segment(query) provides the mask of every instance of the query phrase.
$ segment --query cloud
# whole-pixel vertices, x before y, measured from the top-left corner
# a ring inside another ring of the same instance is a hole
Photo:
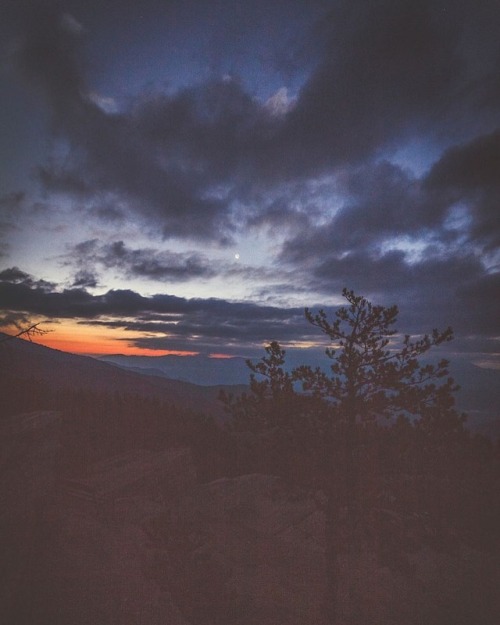
[[[428,188],[444,197],[450,207],[460,205],[466,210],[465,216],[470,216],[471,222],[467,226],[469,236],[472,241],[484,244],[486,251],[498,250],[500,243],[500,215],[499,211],[500,193],[500,128],[489,134],[478,137],[467,143],[455,146],[447,150],[434,165],[426,178],[425,183]]]
[[[366,163],[415,138],[430,137],[439,143],[450,142],[488,128],[498,121],[499,91],[498,69],[499,47],[489,20],[499,23],[500,11],[497,4],[488,1],[479,12],[475,3],[470,0],[462,3],[425,1],[417,3],[407,0],[387,0],[375,3],[367,1],[354,3],[342,0],[334,4],[330,12],[319,20],[312,36],[322,42],[322,52],[316,67],[299,93],[296,104],[287,117],[278,145],[283,159],[297,175],[313,175],[339,166]]]
[[[177,253],[169,251],[160,251],[150,248],[144,248],[132,249],[121,240],[110,243],[101,243],[96,239],[80,242],[72,248],[67,255],[70,260],[65,262],[71,264],[92,266],[99,265],[107,269],[111,268],[120,270],[125,277],[140,278],[169,282],[182,282],[198,278],[209,278],[215,275],[215,271],[208,259],[200,254],[196,253]],[[81,286],[89,286],[87,283]]]
[[[23,74],[34,83],[42,87],[55,113],[54,119],[63,124],[68,121],[68,112],[78,109],[82,114],[81,99],[85,83],[81,64],[76,53],[81,33],[79,29],[70,27],[71,24],[76,24],[76,20],[70,15],[60,13],[55,3],[38,3],[26,14],[24,36],[17,52],[16,61]]]
[[[468,191],[474,191],[482,188],[500,190],[500,164],[499,160],[500,148],[500,129],[489,134],[481,136],[464,145],[455,146],[447,150],[433,167],[427,178],[427,183],[431,186],[443,186]]]
[[[92,295],[82,287],[59,290],[53,285],[37,280],[17,268],[11,268],[0,273],[0,298],[4,310],[10,314],[37,315],[52,319],[76,318],[82,322],[156,334],[165,334],[165,339],[154,337],[158,345],[175,340],[210,346],[222,347],[228,344],[243,346],[250,345],[256,346],[271,340],[295,340],[299,328],[304,325],[303,309],[294,308],[282,309],[270,306],[260,306],[250,303],[229,302],[222,299],[188,299],[171,295],[159,294],[146,297],[131,290],[111,290],[101,295]]]
[[[31,285],[32,283],[31,276],[25,272],[21,271],[18,267],[13,267],[0,271],[0,280],[3,281],[16,283],[29,281]]]
[[[218,43],[197,82],[165,74],[164,81],[132,94],[105,93],[84,57],[90,34],[84,19],[44,3],[28,12],[30,16],[16,47],[17,64],[30,85],[38,85],[50,109],[54,139],[54,151],[36,170],[46,206],[73,206],[90,221],[97,218],[115,230],[130,219],[163,238],[193,239],[204,251],[176,253],[153,246],[137,247],[124,238],[108,244],[92,238],[71,250],[77,262],[72,289],[48,288],[28,275],[6,274],[2,287],[16,310],[30,310],[29,297],[33,297],[33,308],[52,316],[72,314],[95,323],[123,323],[120,315],[137,316],[137,327],[150,329],[168,322],[166,315],[182,315],[172,330],[182,340],[250,340],[250,334],[288,336],[298,329],[287,315],[246,306],[239,312],[232,304],[200,300],[198,311],[192,301],[157,295],[148,299],[131,291],[111,291],[98,297],[87,293],[110,268],[124,276],[173,283],[224,275],[261,280],[261,295],[275,294],[316,292],[323,301],[346,285],[381,302],[400,304],[405,323],[416,331],[450,323],[465,336],[498,332],[497,310],[493,305],[499,266],[500,45],[496,26],[500,16],[499,2],[383,0],[379,2],[341,0],[314,5],[314,28],[304,4],[293,3],[294,19],[282,57],[278,50],[290,22],[287,17],[274,33],[277,17],[284,15],[283,3],[259,3],[259,8],[272,18],[265,31],[273,41],[257,40],[265,20],[253,7],[224,12],[224,21],[190,51],[196,56],[210,44]],[[264,233],[278,251],[274,264],[263,269],[219,265],[210,259],[209,242],[225,246],[249,233]],[[7,223],[29,203],[26,194],[11,195],[0,204]],[[213,10],[211,4],[183,5],[172,2],[163,10],[194,20],[189,7],[198,5],[203,16]],[[272,78],[259,90],[254,88],[263,65],[273,67]],[[236,42],[239,50],[230,67],[225,55]],[[412,145],[419,144],[419,167],[412,167]],[[106,49],[102,41],[89,58],[94,63]],[[114,3],[110,21],[122,13],[121,3]],[[243,18],[252,17],[246,33]]]
[[[108,267],[118,267],[125,271],[126,275],[164,281],[179,282],[202,277],[207,278],[213,276],[214,272],[208,260],[200,255],[193,253],[189,254],[168,252],[160,252],[150,249],[131,249],[126,246],[123,241],[118,241],[103,248],[99,261]]]
[[[61,17],[60,23],[62,28],[66,30],[70,33],[74,35],[81,35],[84,31],[83,25],[77,20],[69,13],[64,13]]]
[[[37,279],[16,267],[0,272],[0,298],[3,308],[1,322],[27,320],[34,316],[44,317],[48,320],[75,319],[84,324],[121,329],[123,338],[143,347],[155,349],[189,349],[205,353],[216,351],[250,356],[258,355],[262,345],[274,340],[293,347],[301,344],[311,346],[325,345],[325,338],[305,321],[302,308],[266,306],[220,299],[185,298],[164,294],[145,296],[131,290],[111,290],[99,295],[92,295],[82,286],[64,289]],[[388,305],[397,303],[400,309],[399,329],[405,332],[422,333],[436,327],[443,329],[451,323],[458,337],[456,345],[466,351],[496,353],[500,326],[499,292],[500,288],[500,274],[486,274],[473,259],[463,259],[462,264],[433,260],[409,268],[397,253],[383,257],[378,263],[366,257],[342,267],[328,266],[321,267],[315,279],[325,287],[325,293],[338,295],[341,288],[339,276],[348,274],[352,286],[375,302]],[[322,305],[331,317],[337,307]],[[133,338],[127,338],[127,332],[133,332]],[[144,334],[137,339],[137,332]],[[385,282],[380,284],[381,275]]]
[[[22,205],[26,195],[22,192],[13,192],[8,194],[7,194],[0,197],[0,210],[6,213],[10,213],[13,211],[19,210]]]
[[[472,4],[421,2],[386,0],[380,3],[340,1],[326,14],[314,9],[319,21],[310,35],[322,43],[314,45],[316,65],[296,97],[290,98],[284,85],[264,102],[251,94],[241,78],[212,79],[169,93],[151,90],[138,95],[130,105],[118,109],[100,104],[105,96],[96,96],[86,76],[81,44],[85,34],[72,16],[44,7],[30,19],[18,59],[25,76],[43,87],[53,110],[54,126],[69,146],[63,157],[56,155],[39,169],[40,180],[46,189],[73,195],[94,206],[95,197],[112,194],[123,211],[156,226],[165,238],[211,239],[225,245],[246,222],[239,219],[242,206],[253,212],[252,199],[283,188],[284,183],[315,179],[344,166],[349,168],[367,163],[419,133],[428,133],[441,139],[470,131],[474,112],[476,127],[490,122],[497,103],[494,88],[482,94],[482,107],[467,93],[479,91],[472,83],[470,67],[479,68],[473,79],[487,90],[494,67],[483,49],[497,45],[492,32],[487,29],[484,43],[478,36],[485,23],[479,19],[463,19],[476,11]],[[489,3],[483,12],[491,18],[498,14]],[[395,194],[403,181],[394,179]],[[299,36],[294,45],[305,45]],[[289,209],[291,219],[297,211]]]
[[[496,214],[481,207],[485,197],[492,203],[493,198],[498,198],[495,176],[488,174],[488,166],[480,167],[482,153],[475,141],[472,146],[460,147],[445,154],[423,181],[397,167],[385,162],[344,169],[337,182],[343,202],[332,211],[332,216],[323,223],[309,223],[284,242],[280,258],[283,267],[295,272],[297,282],[325,295],[336,294],[345,286],[385,304],[400,304],[402,323],[412,332],[422,332],[434,325],[444,326],[451,324],[460,335],[495,336],[500,330],[496,307],[492,303],[492,292],[497,285],[498,267],[488,260],[485,250],[494,247],[499,225]],[[474,161],[467,176],[461,176],[461,168],[466,167],[469,157]],[[466,203],[465,216],[456,206],[461,202]],[[486,222],[484,233],[481,246],[478,232]],[[477,284],[477,297],[471,294]],[[484,173],[475,173],[474,166]],[[488,185],[486,175],[491,177]]]
[[[319,26],[319,32],[324,41],[324,55],[316,70],[305,85],[290,116],[287,131],[307,155],[308,167],[361,162],[396,140],[401,141],[435,122],[436,111],[449,114],[454,107],[454,93],[464,80],[464,62],[458,53],[459,24],[442,17],[434,3],[390,0],[382,3],[359,2],[354,5],[350,2],[338,2]]]
[[[85,270],[79,270],[75,275],[72,285],[74,287],[94,288],[98,286],[98,280],[97,276],[93,273],[89,271]]]
[[[22,192],[15,192],[0,196],[0,257],[3,249],[7,250],[9,246],[9,241],[8,237],[14,230],[19,229],[22,224],[25,217],[25,194]]]
[[[93,295],[80,288],[58,290],[56,285],[42,280],[38,280],[15,266],[0,272],[0,283],[3,305],[6,309],[21,310],[56,317],[78,317],[90,319],[105,315],[123,316],[143,313],[165,315],[190,314],[201,318],[206,314],[220,317],[229,316],[240,321],[259,320],[271,320],[280,321],[288,318],[291,313],[296,314],[298,309],[285,311],[278,308],[261,306],[252,303],[232,302],[217,298],[201,299],[188,299],[172,295],[158,294],[147,297],[130,290],[112,290],[100,295]]]
[[[272,116],[280,117],[286,115],[294,106],[296,102],[296,98],[290,98],[288,94],[288,90],[286,87],[282,87],[265,102],[265,108],[269,111]]]
[[[350,168],[343,168],[336,177],[334,189],[337,200],[330,201],[330,209],[317,210],[323,215],[323,220],[314,220],[307,224],[303,221],[299,232],[285,242],[282,253],[282,260],[300,263],[315,255],[319,263],[325,255],[341,256],[360,249],[378,252],[384,242],[403,236],[410,238],[431,237],[431,232],[440,227],[447,206],[443,201],[440,205],[432,201],[421,188],[421,182],[408,172],[393,164],[383,161],[378,163]]]
[[[496,272],[483,275],[474,280],[470,280],[460,285],[458,289],[458,309],[465,318],[467,326],[471,334],[482,335],[490,335],[495,337],[498,351],[498,338],[500,334],[500,272]],[[474,315],[469,314],[471,309],[474,309]],[[472,319],[474,323],[471,324]]]
[[[29,274],[14,266],[0,271],[0,282],[6,283],[19,284],[31,288],[33,287],[47,292],[55,288],[56,284],[45,280],[36,280]]]
[[[61,15],[44,5],[30,21],[24,43],[18,55],[18,64],[26,77],[42,87],[51,105],[55,129],[68,143],[70,151],[62,160],[56,155],[39,170],[40,179],[47,189],[82,196],[112,191],[123,199],[132,210],[146,218],[161,223],[164,237],[178,236],[203,239],[209,237],[224,239],[224,203],[209,197],[194,168],[188,167],[171,155],[177,150],[175,134],[167,139],[159,156],[154,136],[149,136],[141,121],[140,105],[130,114],[111,114],[101,109],[87,93],[86,81],[81,67],[77,33],[63,25]],[[176,126],[175,102],[170,120]]]

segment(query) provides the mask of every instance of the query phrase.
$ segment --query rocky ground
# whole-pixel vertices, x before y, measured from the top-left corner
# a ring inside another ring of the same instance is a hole
[[[294,492],[278,477],[256,474],[198,484],[189,448],[174,448],[159,452],[137,450],[90,465],[84,475],[68,478],[58,474],[59,414],[44,412],[10,418],[3,423],[2,436],[10,443],[2,448],[2,532],[7,553],[2,572],[2,612],[10,623],[65,625],[98,623],[190,625],[196,623],[322,623],[321,609],[325,592],[324,517],[316,498],[301,491]]]
[[[136,449],[89,464],[78,475],[61,472],[61,416],[54,412],[37,412],[4,419],[1,426],[0,477],[2,551],[0,595],[3,622],[21,625],[202,625],[327,625],[326,602],[328,595],[326,564],[324,494],[292,487],[278,476],[251,474],[199,483],[189,446],[176,446],[159,451]],[[337,609],[346,616],[338,622],[362,623],[396,625],[423,623],[438,625],[468,623],[492,625],[499,606],[495,589],[499,587],[498,557],[469,548],[441,554],[427,547],[415,552],[401,571],[381,564],[374,553],[361,552],[348,558],[340,550],[335,559],[337,579]]]

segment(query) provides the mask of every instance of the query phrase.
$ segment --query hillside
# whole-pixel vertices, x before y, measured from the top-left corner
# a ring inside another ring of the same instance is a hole
[[[163,376],[145,376],[127,369],[123,369],[90,357],[76,355],[52,349],[21,339],[13,339],[0,344],[0,393],[4,406],[8,398],[17,393],[29,394],[29,390],[35,382],[54,392],[61,392],[75,391],[112,394],[127,393],[165,401],[183,408],[216,416],[222,415],[222,409],[217,397],[222,386],[201,386],[191,383],[169,379]],[[47,409],[51,406],[34,406],[34,409]]]

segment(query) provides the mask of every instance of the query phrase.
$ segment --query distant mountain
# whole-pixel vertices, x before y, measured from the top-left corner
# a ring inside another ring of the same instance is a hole
[[[185,357],[179,356],[130,356],[118,355],[99,356],[99,361],[111,363],[127,370],[146,375],[159,376],[202,385],[229,384],[247,384],[249,379],[249,371],[244,358],[219,359],[202,356]],[[451,364],[451,374],[461,387],[456,396],[458,409],[468,414],[471,429],[500,439],[500,371],[482,368],[464,360],[456,359]]]
[[[244,390],[250,376],[244,358],[219,359],[202,356],[187,357],[175,356],[163,356],[157,357],[114,355],[95,358],[75,355],[41,346],[22,339],[13,339],[0,344],[0,414],[2,410],[2,394],[8,396],[12,388],[18,388],[20,380],[36,380],[55,390],[90,390],[96,392],[130,393],[163,399],[182,407],[219,416],[223,414],[223,408],[217,398],[221,387],[237,394]],[[457,407],[468,414],[468,422],[471,429],[500,439],[500,371],[482,368],[458,359],[452,362],[451,373],[461,388],[457,395]],[[23,392],[30,393],[27,385]]]
[[[482,368],[469,362],[452,362],[451,373],[455,380],[461,386],[456,396],[458,409],[467,413],[469,427],[474,430],[496,439],[500,439],[500,370]]]
[[[24,393],[30,394],[30,381],[36,381],[55,391],[71,391],[75,390],[112,393],[131,393],[152,398],[158,398],[187,409],[219,415],[223,411],[217,397],[221,388],[227,389],[227,385],[202,386],[161,376],[140,374],[90,357],[76,355],[45,347],[22,339],[15,338],[0,344],[0,413],[2,404],[1,397],[6,397],[12,392],[18,392],[20,382],[25,381]],[[229,391],[240,392],[244,387],[234,389],[231,385]]]
[[[173,379],[205,386],[222,385],[247,384],[249,379],[249,371],[245,359],[240,357],[228,358],[212,358],[200,355],[194,356],[129,356],[118,354],[114,355],[106,355],[98,357],[99,361],[114,364],[143,374],[161,376]]]

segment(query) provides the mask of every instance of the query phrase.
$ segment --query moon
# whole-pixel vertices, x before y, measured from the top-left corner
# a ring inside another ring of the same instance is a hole
[[[235,253],[234,258],[236,259],[234,260],[238,260],[240,259],[240,255],[239,253]]]

